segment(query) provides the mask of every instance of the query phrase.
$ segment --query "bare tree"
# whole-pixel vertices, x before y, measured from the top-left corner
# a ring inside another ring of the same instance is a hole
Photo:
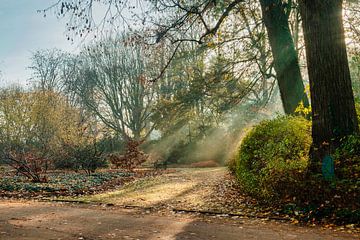
[[[148,136],[154,128],[155,124],[150,122],[152,104],[155,97],[155,90],[147,80],[147,70],[150,66],[144,57],[144,48],[138,45],[134,45],[123,41],[125,39],[111,38],[93,45],[83,51],[79,56],[77,75],[73,80],[67,83],[69,89],[75,93],[81,100],[85,107],[91,111],[106,125],[122,136],[125,139],[132,139],[138,141]]]
[[[39,50],[34,53],[31,58],[32,63],[30,67],[28,68],[32,70],[32,76],[30,80],[36,89],[39,89],[45,91],[53,91],[58,90],[61,86],[63,80],[63,76],[65,65],[65,61],[67,54],[57,49],[48,49],[44,50]]]

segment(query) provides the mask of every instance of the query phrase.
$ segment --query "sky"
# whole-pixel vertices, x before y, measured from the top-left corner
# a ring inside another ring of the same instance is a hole
[[[50,13],[44,18],[43,14],[36,11],[52,5],[56,0],[0,0],[0,61],[1,85],[16,83],[24,85],[31,75],[31,71],[28,68],[31,64],[30,58],[33,52],[40,49],[57,48],[62,50],[74,52],[79,50],[79,43],[72,43],[65,38],[65,20],[58,19]]]

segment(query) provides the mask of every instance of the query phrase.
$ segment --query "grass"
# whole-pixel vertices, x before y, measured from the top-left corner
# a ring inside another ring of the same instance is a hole
[[[135,181],[127,184],[122,188],[118,190],[111,192],[101,194],[84,196],[76,199],[83,201],[92,202],[110,203],[120,205],[154,206],[162,202],[170,201],[185,192],[193,188],[197,183],[186,181],[182,182],[178,182],[161,176],[162,177],[158,177],[141,179]]]
[[[99,194],[82,196],[73,198],[64,198],[67,200],[74,200],[88,202],[92,202],[109,203],[119,205],[126,205],[148,207],[172,206],[181,204],[185,207],[189,207],[198,208],[207,204],[208,196],[211,192],[213,186],[206,186],[202,184],[208,180],[216,180],[219,175],[223,175],[226,170],[225,168],[204,168],[200,169],[190,168],[183,168],[179,169],[176,169],[174,173],[169,173],[154,177],[149,177],[135,180],[124,185],[121,189],[109,192]]]

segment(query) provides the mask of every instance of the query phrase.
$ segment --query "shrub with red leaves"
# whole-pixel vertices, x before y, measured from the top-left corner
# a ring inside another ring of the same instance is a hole
[[[143,163],[148,159],[148,155],[141,151],[139,147],[142,142],[140,141],[129,140],[126,147],[125,154],[121,155],[115,154],[110,154],[109,156],[109,160],[113,165],[114,167],[129,170],[127,171],[132,171]]]

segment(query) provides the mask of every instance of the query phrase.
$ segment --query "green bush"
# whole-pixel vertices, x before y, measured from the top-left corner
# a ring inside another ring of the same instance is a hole
[[[55,169],[68,169],[76,171],[82,170],[88,174],[95,173],[96,169],[101,168],[109,166],[107,160],[103,155],[103,150],[102,145],[95,144],[81,145],[75,146],[71,145],[67,145],[63,145],[64,154],[60,156],[55,162]]]
[[[77,159],[66,156],[59,156],[54,162],[54,168],[60,170],[72,170],[76,172],[80,170],[81,166],[79,162],[77,162]]]
[[[252,129],[248,135],[243,140],[235,158],[235,167],[236,177],[246,192],[263,199],[272,200],[283,197],[290,194],[289,191],[297,191],[296,184],[301,182],[304,177],[308,162],[308,154],[312,140],[311,137],[311,123],[306,119],[299,117],[279,117],[275,119],[264,121]]]

